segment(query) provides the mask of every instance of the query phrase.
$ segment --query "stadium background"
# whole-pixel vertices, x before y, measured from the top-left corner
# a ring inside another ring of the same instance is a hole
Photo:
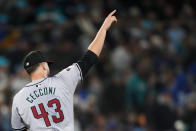
[[[114,9],[117,9],[117,13],[118,23],[112,27],[108,33],[103,52],[102,52],[99,64],[94,67],[85,79],[82,88],[78,88],[75,94],[75,131],[171,131],[175,130],[182,131],[196,131],[196,60],[196,23],[195,19],[196,11],[194,0],[127,0],[0,0],[0,131],[11,131],[10,122],[10,111],[13,95],[21,89],[29,80],[26,76],[22,66],[22,59],[30,50],[42,50],[57,62],[51,67],[52,75],[56,73],[79,59],[86,50],[88,46],[93,39],[107,14]]]

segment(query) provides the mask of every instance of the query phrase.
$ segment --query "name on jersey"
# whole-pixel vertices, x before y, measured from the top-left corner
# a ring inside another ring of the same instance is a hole
[[[40,97],[47,95],[54,95],[55,93],[56,88],[52,87],[43,87],[45,88],[40,88],[36,90],[35,90],[29,94],[29,95],[26,99],[28,102],[33,103],[34,101],[35,100]]]

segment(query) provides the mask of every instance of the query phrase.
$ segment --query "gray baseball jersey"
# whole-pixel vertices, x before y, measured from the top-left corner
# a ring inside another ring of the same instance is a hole
[[[82,74],[79,65],[76,63],[63,70],[56,75],[52,77],[45,78],[32,82],[28,84],[19,92],[14,96],[12,110],[12,118],[11,122],[13,128],[19,130],[24,128],[28,128],[32,131],[44,131],[42,130],[51,131],[74,131],[74,124],[73,101],[73,97],[75,89],[78,83],[82,79]]]

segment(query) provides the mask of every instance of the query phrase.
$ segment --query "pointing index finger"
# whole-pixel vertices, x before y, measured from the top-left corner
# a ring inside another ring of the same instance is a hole
[[[112,16],[116,11],[116,9],[112,11],[109,15]]]

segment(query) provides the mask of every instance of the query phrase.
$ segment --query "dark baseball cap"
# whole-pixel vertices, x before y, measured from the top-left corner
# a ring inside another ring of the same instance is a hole
[[[32,52],[28,53],[24,59],[24,68],[25,70],[32,66],[36,64],[38,64],[42,62],[46,62],[50,65],[54,63],[54,61],[50,60],[44,56],[42,52],[40,51],[30,51]]]

